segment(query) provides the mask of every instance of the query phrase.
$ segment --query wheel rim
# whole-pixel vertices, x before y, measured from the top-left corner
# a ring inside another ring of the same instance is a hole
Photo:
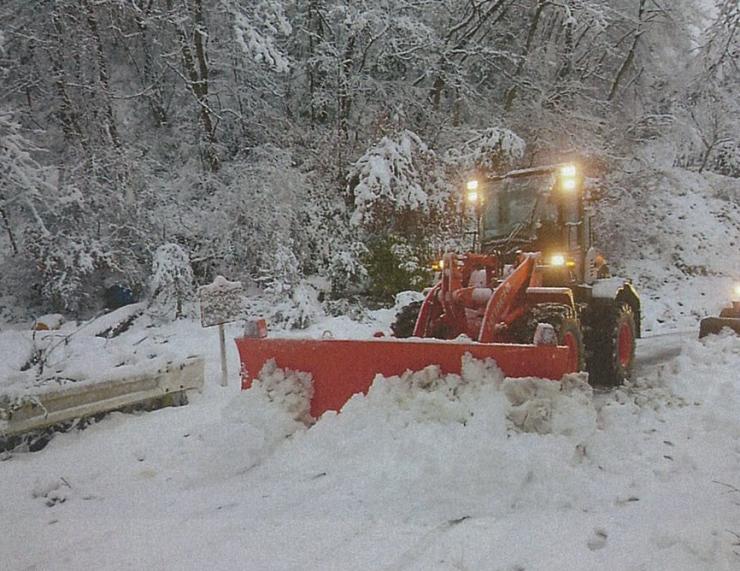
[[[619,364],[626,369],[630,366],[632,358],[634,341],[631,326],[625,322],[620,325],[618,336],[618,354]]]
[[[578,341],[573,333],[569,332],[565,332],[562,343],[569,348],[568,367],[570,371],[577,371],[579,367],[579,348]]]

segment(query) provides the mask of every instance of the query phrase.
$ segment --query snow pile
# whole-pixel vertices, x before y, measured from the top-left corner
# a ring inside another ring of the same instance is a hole
[[[18,331],[9,330],[7,331],[0,331],[0,387],[10,383],[10,377],[15,374],[30,361],[33,355],[34,346],[30,334],[24,334]]]
[[[408,371],[399,377],[386,378],[380,375],[376,378],[367,395],[356,394],[342,410],[343,414],[355,414],[366,407],[379,414],[391,416],[405,424],[425,422],[469,424],[477,415],[496,418],[495,425],[487,425],[496,434],[505,438],[513,431],[564,435],[578,440],[587,437],[595,428],[596,415],[592,402],[592,391],[584,375],[568,375],[560,382],[533,378],[521,379],[506,379],[494,361],[489,359],[481,361],[465,354],[462,365],[462,375],[442,374],[438,366],[429,366],[418,372]]]
[[[277,407],[284,411],[293,420],[307,425],[313,421],[310,412],[310,405],[313,394],[313,389],[311,377],[309,373],[284,370],[277,367],[274,359],[270,359],[264,366],[252,385],[250,393],[255,393],[263,398],[269,404],[269,408]]]
[[[241,392],[229,401],[222,409],[219,421],[199,432],[198,438],[203,446],[197,453],[200,458],[197,464],[199,475],[206,479],[242,474],[265,461],[287,438],[298,432],[304,431],[312,419],[309,412],[312,390],[310,375],[277,369],[273,360],[265,365],[249,390]]]
[[[558,508],[571,507],[579,495],[592,488],[591,475],[578,464],[584,441],[596,428],[596,415],[588,388],[581,377],[573,376],[562,383],[532,379],[523,381],[507,380],[492,361],[482,362],[466,357],[461,375],[443,375],[434,367],[392,378],[377,377],[367,395],[355,395],[339,414],[326,412],[310,430],[297,434],[259,468],[259,474],[279,474],[282,485],[293,490],[292,494],[315,495],[307,489],[311,481],[331,495],[321,503],[353,506],[366,518],[400,521],[410,518],[420,524],[479,516],[489,513],[504,514],[521,505],[534,510],[546,505]],[[514,384],[521,383],[524,388],[516,391]]]
[[[740,437],[740,375],[738,371],[740,364],[740,337],[729,331],[724,331],[720,334],[709,336],[699,341],[688,341],[683,344],[682,351],[675,361],[659,368],[658,383],[662,383],[667,390],[687,406],[701,407],[701,425],[696,427],[704,432],[717,432],[725,435],[728,439],[737,441]]]

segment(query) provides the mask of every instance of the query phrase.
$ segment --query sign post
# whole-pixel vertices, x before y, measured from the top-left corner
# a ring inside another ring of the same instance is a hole
[[[221,366],[221,386],[227,386],[227,368],[225,344],[225,334],[224,327],[225,323],[236,321],[239,317],[242,311],[243,288],[241,282],[230,282],[222,276],[217,276],[212,284],[200,287],[198,291],[201,310],[201,323],[204,328],[218,325],[219,329],[220,360]]]

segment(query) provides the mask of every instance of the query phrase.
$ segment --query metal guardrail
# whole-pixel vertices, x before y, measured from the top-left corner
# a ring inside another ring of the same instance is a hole
[[[0,394],[0,437],[9,437],[48,427],[78,418],[91,416],[151,401],[172,399],[172,402],[186,391],[194,389],[201,390],[204,383],[204,359],[200,357],[189,357],[182,361],[168,364],[154,371],[104,380],[100,382],[70,383],[51,389],[46,388],[36,393],[30,393],[18,401],[3,402]]]

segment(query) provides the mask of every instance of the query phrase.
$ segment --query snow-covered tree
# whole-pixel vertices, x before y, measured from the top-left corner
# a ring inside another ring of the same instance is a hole
[[[159,315],[168,315],[173,312],[176,319],[185,316],[184,304],[194,298],[194,284],[192,270],[188,254],[179,244],[169,243],[158,247],[154,254],[152,265],[152,272],[149,285],[152,306]]]

